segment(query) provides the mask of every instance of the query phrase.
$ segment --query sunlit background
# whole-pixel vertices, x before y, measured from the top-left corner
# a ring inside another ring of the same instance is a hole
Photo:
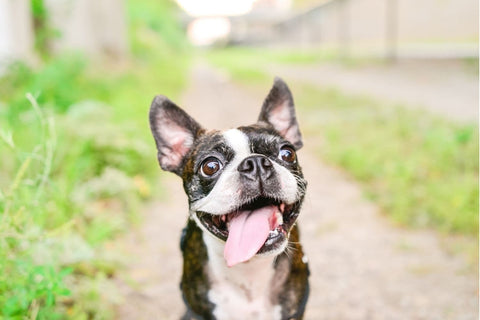
[[[275,75],[283,78],[292,90],[306,146],[298,154],[309,183],[307,199],[299,219],[304,248],[310,259],[312,291],[305,319],[398,319],[460,319],[478,319],[478,65],[479,5],[477,0],[117,0],[0,0],[0,319],[178,319],[184,311],[178,284],[182,267],[178,239],[187,217],[186,200],[178,176],[160,172],[148,123],[148,109],[155,94],[165,94],[207,126],[227,128],[253,122]]]

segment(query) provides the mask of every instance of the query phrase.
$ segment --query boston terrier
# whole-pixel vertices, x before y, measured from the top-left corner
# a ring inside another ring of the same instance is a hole
[[[302,174],[296,152],[303,144],[295,113],[294,104],[291,92],[283,80],[275,78],[274,84],[263,104],[257,123],[224,131],[206,130],[184,111],[164,96],[156,96],[151,105],[149,116],[151,130],[157,147],[159,164],[163,170],[170,171],[182,178],[189,205],[189,215],[187,225],[183,231],[180,246],[183,253],[183,273],[180,286],[187,309],[183,319],[302,319],[309,292],[307,259],[303,252],[296,223],[305,194],[307,184]]]

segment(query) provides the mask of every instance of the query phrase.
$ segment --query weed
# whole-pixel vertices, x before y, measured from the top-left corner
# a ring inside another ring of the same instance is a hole
[[[65,276],[71,273],[72,269],[53,263],[35,263],[32,257],[34,244],[43,238],[40,228],[32,222],[42,209],[40,203],[49,191],[47,184],[50,175],[53,155],[55,144],[54,121],[52,117],[44,114],[31,94],[27,94],[28,98],[40,124],[40,141],[31,152],[24,154],[15,145],[12,132],[2,132],[3,141],[10,151],[18,156],[22,161],[9,185],[1,192],[2,196],[0,200],[0,288],[0,311],[2,315],[11,318],[20,318],[28,313],[33,319],[52,319],[55,315],[55,303],[58,297],[70,295],[70,291],[65,287],[64,280]],[[37,175],[32,175],[30,169],[37,164]]]
[[[175,97],[184,85],[189,64],[188,56],[182,53],[181,45],[177,46],[170,42],[176,37],[176,27],[166,27],[154,21],[146,22],[156,16],[151,12],[144,17],[145,8],[170,8],[164,1],[141,0],[129,3],[134,55],[121,66],[109,63],[95,64],[79,54],[65,54],[44,61],[34,68],[22,63],[15,63],[0,80],[0,319],[108,319],[113,317],[114,305],[120,302],[111,278],[120,266],[121,259],[105,249],[106,243],[130,228],[138,219],[143,201],[148,200],[150,185],[158,182],[158,172],[147,121],[149,106],[154,95],[161,93]],[[159,14],[166,17],[172,12],[163,10]]]
[[[331,89],[322,90],[304,85],[295,86],[298,105],[302,106],[301,110],[308,122],[310,133],[322,136],[324,144],[318,148],[319,153],[328,160],[343,167],[357,179],[363,182],[367,193],[396,221],[403,224],[422,227],[429,226],[447,232],[467,234],[478,234],[478,126],[474,124],[454,124],[427,113],[397,106],[383,105],[377,101],[364,97],[346,95]]]

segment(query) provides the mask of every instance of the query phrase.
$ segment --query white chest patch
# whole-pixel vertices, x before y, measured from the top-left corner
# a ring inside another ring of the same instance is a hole
[[[274,273],[273,256],[267,257],[256,257],[245,263],[241,263],[229,269],[226,265],[223,256],[224,243],[219,240],[208,235],[204,234],[203,238],[207,246],[209,261],[209,275],[211,282],[211,287],[208,293],[208,297],[211,302],[215,304],[214,313],[215,317],[220,320],[242,320],[246,319],[267,320],[272,320],[281,319],[281,306],[272,304],[270,297],[271,283]]]

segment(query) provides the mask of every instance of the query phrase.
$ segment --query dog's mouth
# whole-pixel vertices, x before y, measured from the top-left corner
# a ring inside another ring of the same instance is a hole
[[[212,234],[221,240],[226,241],[224,255],[228,266],[232,266],[238,263],[243,262],[248,260],[256,254],[268,253],[276,250],[284,245],[291,228],[296,220],[298,216],[299,203],[288,204],[279,200],[267,197],[257,197],[231,212],[221,215],[214,215],[203,212],[196,213],[199,220],[206,229]]]

